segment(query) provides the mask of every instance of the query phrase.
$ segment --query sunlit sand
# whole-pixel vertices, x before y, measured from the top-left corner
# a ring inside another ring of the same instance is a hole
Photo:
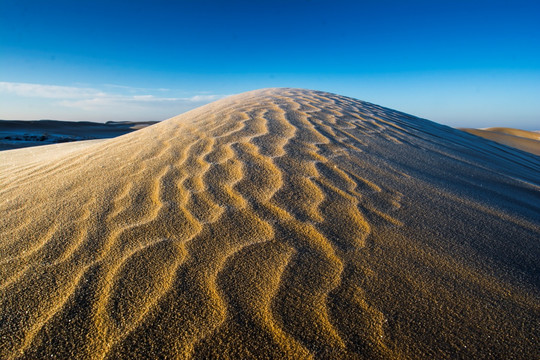
[[[537,358],[540,353],[540,289],[538,284],[540,245],[540,158],[429,121],[358,100],[322,92],[294,89],[264,89],[229,97],[143,129],[112,139],[0,151],[0,359],[140,359],[228,358],[233,359],[366,359]]]
[[[462,130],[475,135],[515,148],[540,156],[540,133],[536,132],[510,128],[499,128],[474,129],[468,128],[460,129]]]

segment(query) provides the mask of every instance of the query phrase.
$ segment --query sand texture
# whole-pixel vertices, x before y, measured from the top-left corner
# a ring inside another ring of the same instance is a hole
[[[522,150],[540,156],[540,133],[536,132],[517,129],[496,127],[496,128],[477,129],[467,128],[462,128],[461,130],[496,142],[502,144]]]
[[[264,89],[230,97],[115,139],[0,152],[0,359],[403,359],[534,359],[540,354],[540,158],[436,123],[361,101],[328,93],[295,89]]]

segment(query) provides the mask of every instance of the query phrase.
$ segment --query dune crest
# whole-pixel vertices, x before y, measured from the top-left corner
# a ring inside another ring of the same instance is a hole
[[[473,358],[492,357],[524,359],[540,354],[537,321],[540,315],[540,291],[538,282],[540,246],[540,164],[536,156],[504,150],[459,131],[386,108],[330,93],[296,89],[264,89],[229,97],[133,133],[109,140],[68,147],[56,146],[55,156],[24,157],[31,149],[0,152],[0,359],[62,358],[101,359],[130,358],[292,358]]]

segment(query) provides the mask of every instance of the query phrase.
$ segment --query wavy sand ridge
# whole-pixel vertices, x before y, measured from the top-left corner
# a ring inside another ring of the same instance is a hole
[[[49,147],[0,152],[0,359],[77,358],[105,359],[126,358],[389,358],[532,358],[540,353],[538,326],[540,299],[538,257],[540,253],[540,158],[504,149],[456,130],[375,105],[328,93],[293,89],[266,89],[230,97],[136,132],[107,141]]]

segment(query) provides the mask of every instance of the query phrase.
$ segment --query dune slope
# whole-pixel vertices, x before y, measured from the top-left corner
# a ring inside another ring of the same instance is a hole
[[[508,149],[503,151],[492,143],[457,130],[365,102],[323,92],[294,89],[265,89],[233,96],[119,138],[67,148],[58,145],[53,156],[25,156],[25,149],[0,152],[0,359],[63,358],[94,359],[141,358],[227,358],[326,359],[485,358],[530,359],[539,354],[540,285],[538,280],[540,248],[540,157]]]

